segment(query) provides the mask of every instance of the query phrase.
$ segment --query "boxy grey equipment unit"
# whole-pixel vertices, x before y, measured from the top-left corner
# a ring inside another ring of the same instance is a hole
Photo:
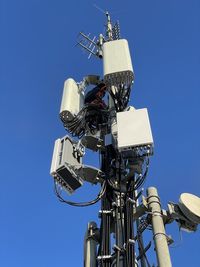
[[[78,188],[82,186],[83,182],[83,180],[79,177],[78,173],[78,169],[82,166],[82,157],[81,152],[82,154],[81,148],[78,148],[78,142],[72,141],[72,139],[68,136],[64,137],[55,141],[53,156],[50,173],[54,178],[56,182],[60,184],[68,193],[72,193]]]

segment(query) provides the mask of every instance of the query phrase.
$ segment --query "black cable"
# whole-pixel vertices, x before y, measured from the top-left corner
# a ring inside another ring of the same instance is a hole
[[[125,240],[125,234],[124,229],[125,231],[124,227],[125,223],[124,225],[123,220],[122,204],[122,199],[121,184],[121,157],[120,155],[119,162],[119,180],[120,190],[119,194],[120,200],[120,205],[119,209],[120,215],[121,228],[122,236],[122,242],[124,246]],[[127,255],[127,251],[125,251],[125,253],[126,257],[125,255],[126,264],[128,267]],[[124,249],[123,247],[122,249]]]
[[[99,240],[101,241],[102,239],[102,220],[100,226],[100,230],[99,233],[100,231]],[[97,256],[99,256],[101,252],[101,242],[100,243],[99,241],[98,253],[97,251]]]
[[[105,108],[100,108],[98,104],[99,103],[95,104],[88,104],[84,106],[74,118],[70,121],[65,121],[63,117],[61,117],[62,120],[67,131],[73,136],[77,136],[78,138],[82,138],[84,134],[88,131],[94,131],[99,130],[100,125],[101,125],[107,122],[108,118],[108,110]]]
[[[129,243],[130,231],[129,225],[130,227],[129,222],[130,215],[129,212],[129,202],[126,201],[125,214],[126,218],[125,216],[125,223],[126,221],[125,228],[126,244],[126,260],[127,266],[131,266],[130,263],[129,258],[130,260],[129,249],[129,245],[130,247]]]
[[[64,200],[58,191],[55,179],[54,181],[54,189],[55,193],[58,198],[60,202],[65,203],[72,206],[80,207],[84,207],[92,205],[96,203],[102,198],[105,193],[106,189],[106,182],[104,182],[101,189],[99,193],[95,199],[87,202],[78,203],[65,200]]]
[[[114,92],[110,88],[109,93],[111,96],[113,100],[115,108],[117,112],[122,111],[127,107],[129,101],[131,88],[130,87],[126,88],[125,89],[124,85],[123,86],[122,84],[118,90]]]
[[[116,244],[119,248],[119,238],[120,234],[119,229],[119,223],[118,212],[118,208],[115,209],[116,219]],[[116,265],[118,267],[120,262],[120,250],[117,250]]]
[[[133,240],[134,236],[133,219],[134,215],[133,214],[133,208],[134,208],[132,204],[128,200],[128,206],[129,206],[128,210],[129,220],[129,239]],[[129,252],[130,262],[130,266],[134,266],[135,264],[135,249],[134,244],[129,244]],[[129,198],[133,199],[134,197],[133,191],[132,190],[129,194]]]
[[[146,163],[146,168],[144,174],[140,177],[142,178],[140,178],[137,180],[136,180],[134,188],[134,190],[136,190],[141,187],[144,183],[148,173],[149,167],[149,158],[147,158]]]
[[[142,244],[140,238],[138,238],[138,244],[142,253],[142,255],[143,255],[148,266],[148,267],[152,267],[151,266],[148,260],[145,249],[144,249]]]

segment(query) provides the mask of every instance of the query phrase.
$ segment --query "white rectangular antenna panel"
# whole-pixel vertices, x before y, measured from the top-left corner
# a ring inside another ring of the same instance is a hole
[[[60,111],[60,117],[63,122],[66,122],[73,119],[74,115],[75,115],[79,112],[83,105],[83,95],[80,91],[76,82],[71,78],[70,78],[65,81],[64,86],[62,99]]]
[[[128,44],[127,40],[123,39],[119,39],[121,40],[117,40],[106,42],[103,45],[103,62],[104,76],[104,80],[108,87],[109,86],[118,86],[122,84],[124,85],[131,86],[131,85],[133,81],[133,70],[131,58]]]
[[[117,113],[117,123],[118,147],[119,151],[123,151],[134,147],[138,147],[148,145],[153,145],[153,140],[150,123],[149,120],[148,112],[146,108],[142,109],[140,109],[132,111],[128,111],[120,112]]]

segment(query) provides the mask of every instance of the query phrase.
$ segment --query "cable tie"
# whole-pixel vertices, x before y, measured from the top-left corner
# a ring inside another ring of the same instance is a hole
[[[155,233],[153,236],[154,241],[155,239],[158,235],[160,235],[165,236],[168,243],[169,237],[168,238],[167,234],[161,232],[157,232],[159,233]]]
[[[112,257],[112,255],[101,255],[103,256],[99,256],[98,255],[97,260],[102,260],[111,259]]]
[[[128,242],[133,245],[135,244],[135,240],[133,239],[129,239]]]
[[[137,203],[136,202],[134,199],[128,198],[128,201],[133,204]]]
[[[112,211],[110,210],[99,210],[99,213],[107,214],[111,214]]]
[[[117,251],[123,252],[123,249],[118,246],[115,244],[114,243],[113,249],[115,250],[119,250]]]

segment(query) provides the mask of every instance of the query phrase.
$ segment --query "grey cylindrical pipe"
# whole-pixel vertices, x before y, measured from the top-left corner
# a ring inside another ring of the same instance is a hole
[[[167,236],[166,236],[164,224],[162,216],[160,200],[157,192],[157,188],[151,187],[147,189],[147,196],[149,211],[151,212],[152,216],[152,223],[154,240],[157,259],[158,263],[158,267],[170,267],[172,266],[170,256],[167,239]]]
[[[87,230],[85,235],[84,246],[84,267],[96,267],[97,265],[97,244],[98,244],[96,240],[94,239],[95,231],[97,228],[97,226],[95,222],[89,222],[88,225]]]

